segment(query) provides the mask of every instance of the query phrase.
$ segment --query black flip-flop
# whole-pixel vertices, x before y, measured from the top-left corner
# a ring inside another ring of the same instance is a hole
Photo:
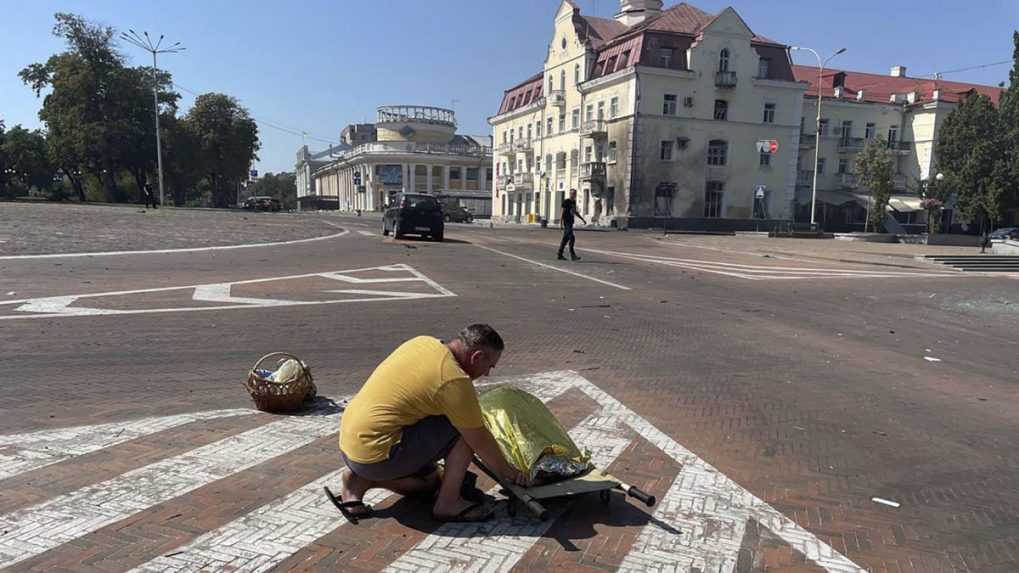
[[[341,498],[333,494],[327,486],[323,486],[323,490],[331,502],[343,515],[350,523],[356,525],[360,519],[368,518],[372,516],[373,508],[360,501],[348,501],[344,502]],[[351,510],[357,508],[364,508],[364,510],[356,513]]]
[[[467,516],[472,512],[480,508],[484,507],[488,504],[481,502],[472,504],[454,516],[446,517],[440,517],[433,514],[434,519],[442,523],[470,523],[483,522],[488,520],[494,515],[494,508],[490,507],[488,512],[480,516],[472,517]]]

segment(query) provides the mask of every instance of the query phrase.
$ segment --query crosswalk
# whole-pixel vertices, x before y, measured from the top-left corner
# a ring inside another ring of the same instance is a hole
[[[957,278],[964,275],[958,272],[913,270],[892,268],[876,270],[834,266],[793,266],[788,263],[779,263],[766,265],[725,262],[714,260],[655,255],[599,249],[584,248],[583,251],[648,263],[756,281],[763,280],[853,279],[918,279],[941,277],[952,277]]]
[[[615,548],[619,571],[734,571],[747,546],[743,531],[752,520],[821,569],[831,572],[864,571],[861,567],[733,481],[577,372],[556,371],[494,381],[518,385],[546,401],[574,401],[581,392],[590,407],[568,431],[602,469],[614,465],[639,440],[650,444],[661,457],[679,468],[661,499],[629,544]],[[342,406],[323,400],[315,410],[300,416],[266,416],[262,425],[69,491],[60,492],[0,515],[0,570],[27,564],[41,568],[62,551],[79,551],[83,540],[104,531],[105,539],[128,536],[122,543],[132,544],[128,531],[156,507],[179,508],[173,517],[193,511],[179,501],[199,489],[213,486],[227,493],[237,475],[260,464],[286,462],[314,441],[334,438],[342,417]],[[123,569],[134,571],[265,571],[278,566],[350,524],[326,502],[320,488],[338,480],[334,466],[274,498],[240,510],[231,518],[168,545],[165,539]],[[411,546],[379,568],[388,571],[497,571],[528,570],[528,558],[571,505],[556,504],[547,522],[500,512],[494,520],[475,524],[445,524],[417,538]],[[4,436],[0,436],[0,491],[14,491],[18,476],[44,474],[129,440],[171,432],[185,424],[209,420],[250,419],[251,410],[235,409]],[[369,494],[368,503],[382,503],[389,495],[380,489]]]

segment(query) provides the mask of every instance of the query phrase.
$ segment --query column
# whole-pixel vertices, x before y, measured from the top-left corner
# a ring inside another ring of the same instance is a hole
[[[402,174],[401,188],[405,191],[407,190],[407,185],[409,181],[409,173],[407,164],[401,164]]]
[[[450,165],[447,164],[442,167],[443,171],[443,191],[445,192],[449,190],[450,172]]]
[[[417,164],[411,163],[413,164],[409,164],[410,174],[409,181],[408,192],[412,193],[416,192],[416,170]]]
[[[426,191],[430,194],[433,190],[433,164],[426,164],[426,171],[427,174],[426,179]]]

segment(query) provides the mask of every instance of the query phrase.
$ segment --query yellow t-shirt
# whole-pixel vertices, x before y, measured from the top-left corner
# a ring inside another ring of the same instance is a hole
[[[438,338],[419,336],[402,344],[377,367],[343,413],[339,437],[339,446],[348,459],[360,463],[376,463],[387,459],[390,448],[400,441],[403,429],[429,416],[445,415],[455,427],[470,429],[483,427],[483,420],[476,391],[470,378],[459,365],[449,349]]]

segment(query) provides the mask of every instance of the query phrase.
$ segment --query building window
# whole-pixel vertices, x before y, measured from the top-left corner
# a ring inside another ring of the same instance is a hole
[[[724,183],[719,181],[708,181],[706,185],[704,209],[704,217],[709,218],[720,218],[722,214]]]
[[[714,115],[714,119],[723,121],[727,120],[727,114],[728,104],[726,100],[715,100]]]
[[[461,171],[460,167],[450,167],[449,171],[449,175],[450,179],[454,179],[459,180],[461,177]],[[498,164],[497,167],[498,169]]]
[[[571,118],[571,127],[578,130],[580,121],[580,110],[581,109],[577,108],[572,111]]]
[[[504,130],[502,140],[503,144],[507,143],[508,139],[508,130]]]
[[[581,80],[580,75],[580,65],[576,63],[574,70],[574,80],[575,84],[579,84]]]
[[[523,140],[524,130],[523,126],[519,126],[518,133],[518,139]]]
[[[867,140],[874,139],[876,131],[876,127],[875,123],[867,123],[865,129],[865,137]]]
[[[561,113],[559,116],[558,126],[558,130],[560,133],[566,130],[566,117],[565,113]]]
[[[722,140],[711,140],[708,145],[707,162],[708,165],[717,166],[722,166],[726,165],[727,159],[727,142]]]
[[[888,137],[887,139],[890,146],[892,144],[898,141],[898,126],[890,126],[888,132]]]
[[[673,48],[659,48],[656,53],[657,65],[661,67],[667,68],[671,68],[674,50]]]
[[[550,93],[555,90],[554,89],[554,84],[553,77],[551,74],[548,79],[548,89]]]
[[[673,158],[673,146],[674,142],[671,140],[662,140],[660,146],[660,159],[663,161],[671,161]]]
[[[524,161],[521,157],[521,159],[518,159],[517,168],[517,172],[524,172]]]
[[[620,57],[619,64],[619,68],[621,69],[625,68],[628,64],[630,57],[631,52],[628,50],[624,52]]]
[[[761,152],[759,156],[759,166],[764,167],[770,167],[771,163],[771,154],[768,152]]]
[[[848,172],[848,159],[840,158],[839,161],[837,174],[844,174]]]
[[[615,141],[613,141],[608,143],[608,156],[607,158],[608,162],[612,163],[616,162],[616,155],[617,145]]]
[[[529,142],[532,138],[532,133],[533,133],[532,129],[532,125],[529,123],[527,126],[527,139]]]
[[[820,126],[820,134],[825,137],[828,133],[828,128],[829,120],[826,118],[821,118],[819,128]]]
[[[486,168],[485,170],[486,180],[490,182],[493,178],[492,170],[490,168]]]
[[[846,120],[842,122],[841,131],[841,137],[843,142],[848,143],[852,136],[852,121]]]
[[[677,98],[676,94],[665,94],[663,104],[663,115],[675,115],[677,107]]]
[[[475,167],[468,167],[466,170],[466,181],[477,181],[479,177],[479,168]]]
[[[763,120],[764,123],[774,123],[775,119],[775,114],[776,104],[772,103],[767,103],[764,105]]]
[[[826,159],[824,158],[818,158],[817,161],[817,171],[818,175],[820,175],[824,174],[824,171]]]
[[[593,151],[592,146],[588,145],[589,146],[585,146],[584,159],[585,163],[587,163],[591,162],[592,154]]]
[[[564,90],[565,92],[566,86],[565,82],[566,78],[566,74],[565,69],[564,69],[560,71],[560,89]]]
[[[557,170],[565,170],[566,166],[566,152],[558,152],[556,155],[556,166]]]
[[[547,172],[551,172],[552,168],[553,160],[553,158],[551,154],[547,154],[545,160],[545,166],[546,164],[545,171]]]
[[[578,150],[574,149],[575,150],[571,150],[570,157],[570,165],[571,169],[575,171],[579,165],[579,154]]]
[[[535,125],[535,130],[537,139],[542,137],[542,126],[540,121],[536,121],[534,125]]]
[[[604,101],[599,101],[597,105],[597,119],[601,120],[604,119]]]
[[[616,66],[617,62],[617,56],[611,56],[608,60],[606,64],[605,71],[606,75],[607,75],[615,71]]]
[[[619,108],[619,97],[612,97],[610,101],[610,107],[609,118],[615,118],[618,116]]]
[[[508,131],[509,131],[509,142],[512,143],[514,142],[514,131],[511,127]]]
[[[719,66],[718,71],[723,72],[729,72],[729,52],[727,48],[723,48],[720,53],[719,60]]]
[[[606,215],[612,215],[614,212],[614,202],[615,186],[609,186],[606,191],[605,204],[605,211]]]
[[[758,78],[765,79],[769,77],[770,59],[768,58],[760,58],[759,63],[758,74]]]
[[[547,120],[546,131],[546,135],[551,136],[553,133],[553,120],[550,116]]]
[[[593,104],[589,104],[586,106],[585,113],[585,121],[591,121],[593,118],[593,114],[594,108]]]

